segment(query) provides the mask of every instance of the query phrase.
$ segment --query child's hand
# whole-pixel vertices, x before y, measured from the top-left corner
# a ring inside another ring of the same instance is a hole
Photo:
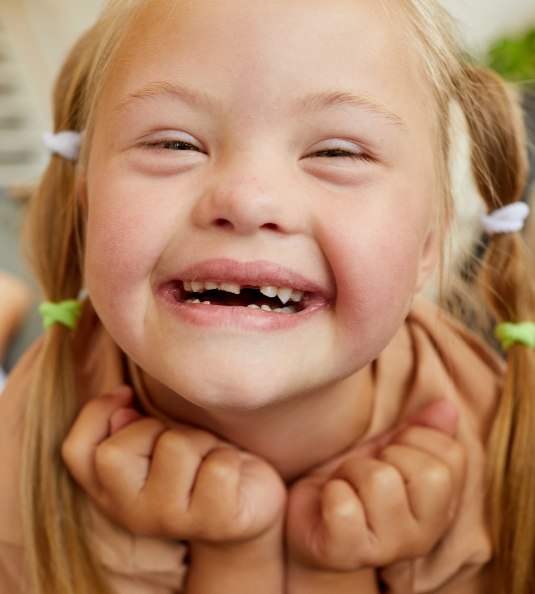
[[[327,479],[319,474],[307,477],[294,485],[289,495],[287,523],[287,536],[289,555],[298,566],[336,571],[352,571],[366,567],[381,567],[397,561],[422,555],[430,551],[448,528],[453,518],[464,482],[465,464],[464,451],[453,437],[457,422],[457,413],[449,402],[441,401],[425,408],[404,428],[353,451]]]
[[[130,388],[122,387],[113,393],[90,401],[81,411],[63,445],[62,452],[65,463],[76,480],[92,498],[103,512],[135,534],[212,542],[235,542],[256,537],[283,520],[285,502],[285,489],[279,476],[267,463],[224,442],[208,432],[184,425],[167,426],[154,418],[143,417],[131,407],[132,395]]]

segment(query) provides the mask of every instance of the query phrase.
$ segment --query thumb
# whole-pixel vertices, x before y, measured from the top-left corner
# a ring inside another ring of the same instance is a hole
[[[458,411],[456,406],[452,402],[442,399],[430,403],[421,408],[414,416],[407,419],[393,429],[366,442],[358,446],[353,452],[363,457],[375,457],[386,447],[393,443],[398,436],[409,427],[417,425],[425,427],[442,432],[452,437],[455,435],[458,423]]]
[[[408,420],[407,426],[418,425],[426,427],[440,431],[452,437],[455,435],[458,423],[458,411],[456,406],[451,402],[443,399],[432,402],[418,411],[415,416]]]

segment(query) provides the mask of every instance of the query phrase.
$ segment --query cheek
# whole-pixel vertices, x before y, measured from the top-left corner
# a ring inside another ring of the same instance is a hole
[[[419,266],[424,241],[427,219],[421,212],[402,215],[392,208],[389,214],[381,211],[355,225],[349,225],[332,236],[330,243],[331,253],[328,257],[332,266],[337,288],[336,312],[343,322],[342,333],[347,331],[361,341],[377,343],[381,349],[393,335],[406,316],[417,287]]]
[[[147,205],[146,194],[138,188],[105,182],[107,178],[102,178],[101,182],[91,187],[88,196],[86,251],[85,267],[86,281],[89,291],[106,291],[110,298],[116,293],[131,291],[138,283],[146,281],[150,277],[150,273],[165,245],[165,234],[162,228],[170,217],[163,217],[158,208]]]
[[[416,287],[418,254],[417,245],[400,245],[393,236],[383,241],[376,238],[363,242],[360,250],[354,250],[351,265],[336,272],[336,279],[339,294],[336,306],[350,312],[349,321],[361,325],[363,321],[374,320],[376,324],[387,323],[391,313],[397,319],[405,314]]]

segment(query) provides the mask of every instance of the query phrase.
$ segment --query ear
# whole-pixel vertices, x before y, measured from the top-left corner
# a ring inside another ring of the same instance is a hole
[[[436,270],[439,262],[440,256],[441,235],[438,229],[438,222],[434,222],[430,227],[425,238],[423,245],[419,263],[416,288],[416,292],[421,291],[426,285],[432,275]]]

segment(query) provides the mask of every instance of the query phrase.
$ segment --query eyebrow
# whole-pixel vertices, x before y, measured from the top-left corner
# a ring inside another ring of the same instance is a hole
[[[196,108],[200,108],[206,111],[211,111],[217,109],[219,105],[219,101],[213,97],[202,91],[181,84],[177,82],[159,81],[155,81],[147,84],[137,91],[128,95],[126,99],[119,104],[116,110],[121,111],[128,109],[131,104],[139,100],[148,100],[166,96],[173,99],[177,99],[190,106]]]
[[[401,117],[390,110],[385,106],[366,96],[352,92],[344,91],[328,91],[321,93],[311,95],[303,100],[301,107],[305,111],[316,111],[343,106],[355,107],[369,111],[378,115],[387,120],[388,122],[400,127],[405,127],[405,122]]]
[[[154,99],[162,96],[177,99],[194,108],[199,108],[205,111],[216,111],[220,106],[220,102],[214,97],[202,91],[177,82],[161,81],[148,83],[140,89],[128,95],[126,99],[119,104],[116,110],[121,111],[128,109],[133,102]],[[365,95],[347,91],[328,91],[312,94],[298,103],[298,113],[324,110],[344,106],[355,107],[369,111],[380,116],[396,126],[405,127],[405,123],[402,118],[381,104]]]

